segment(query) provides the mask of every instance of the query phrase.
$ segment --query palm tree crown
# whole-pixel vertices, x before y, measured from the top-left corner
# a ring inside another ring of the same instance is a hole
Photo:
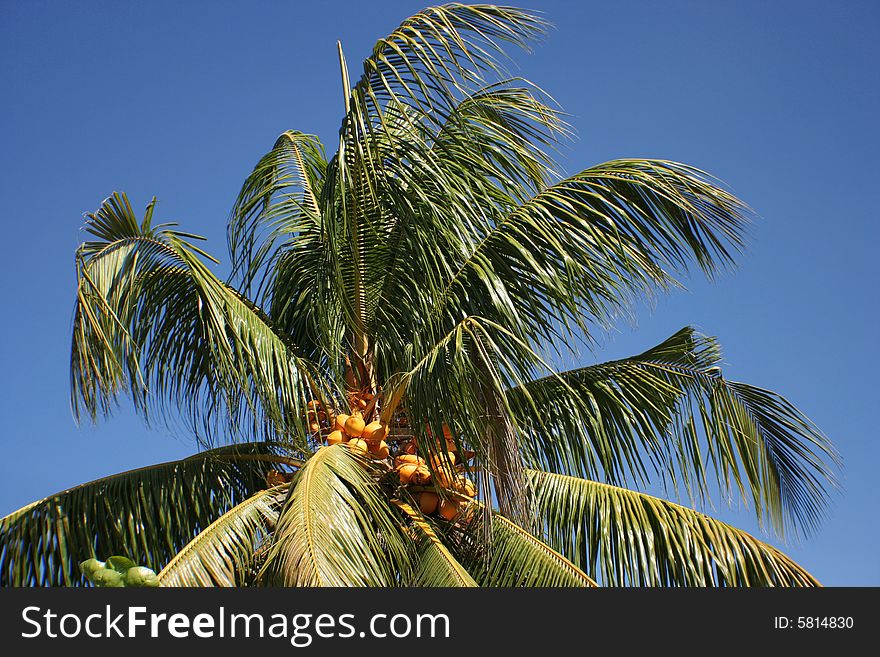
[[[566,586],[621,585],[816,585],[816,580],[777,549],[693,509],[714,492],[741,495],[765,524],[778,532],[809,532],[821,517],[838,457],[827,439],[804,415],[778,394],[723,378],[717,341],[687,327],[638,356],[559,372],[548,355],[570,355],[629,312],[633,300],[674,286],[694,265],[710,276],[729,266],[742,246],[750,211],[706,174],[687,165],[662,160],[620,159],[564,177],[553,163],[552,147],[570,131],[546,94],[526,80],[505,77],[502,60],[508,46],[526,48],[547,26],[535,13],[507,7],[449,4],[420,11],[376,44],[355,81],[339,48],[345,103],[339,138],[331,158],[315,135],[284,131],[245,181],[228,221],[231,279],[218,279],[197,237],[153,221],[153,202],[139,219],[122,193],[113,193],[85,222],[90,239],[77,250],[78,290],[72,342],[71,381],[75,412],[96,419],[127,395],[146,419],[185,423],[205,449],[191,458],[102,479],[49,497],[1,519],[0,580],[5,584],[82,584],[78,562],[119,552],[157,568],[162,585],[289,585]],[[688,500],[689,508],[637,491],[658,482]]]

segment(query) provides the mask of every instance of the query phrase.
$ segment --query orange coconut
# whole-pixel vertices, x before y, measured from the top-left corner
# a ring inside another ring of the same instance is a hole
[[[439,515],[447,520],[453,520],[458,515],[459,509],[459,503],[451,499],[447,499],[440,502],[439,509]]]
[[[333,430],[327,437],[327,442],[329,445],[333,445],[344,442],[344,434],[338,430]]]
[[[370,452],[375,458],[382,459],[386,459],[389,455],[389,447],[385,441],[381,441],[378,443],[368,443]]]
[[[396,470],[400,478],[400,481],[405,484],[410,482],[413,476],[413,475],[420,466],[416,464],[406,463],[397,467]]]
[[[463,476],[458,476],[452,483],[451,487],[453,490],[469,497],[474,497],[476,493],[475,485],[470,480]]]
[[[346,443],[346,444],[350,449],[356,453],[362,454],[366,454],[369,448],[368,444],[363,440],[359,438],[353,438]]]
[[[454,474],[447,466],[441,466],[436,468],[435,467],[433,474],[435,483],[442,488],[449,488],[455,478]]]
[[[432,475],[430,469],[425,465],[418,465],[416,470],[413,473],[410,479],[410,483],[417,485],[424,485],[431,482]]]
[[[376,443],[383,441],[386,437],[388,432],[387,426],[379,421],[373,421],[366,425],[363,431],[362,437],[369,442]]]
[[[311,422],[310,425],[310,429],[313,433],[316,432],[320,431],[321,427],[320,423],[316,422]]]
[[[395,462],[396,465],[411,464],[422,465],[426,462],[423,458],[416,455],[406,454],[401,454],[396,457]]]
[[[356,411],[344,422],[345,432],[354,437],[360,437],[363,433],[365,428],[365,424],[362,416],[360,412]]]
[[[340,414],[336,416],[334,426],[335,429],[341,432],[345,432],[345,424],[349,417],[348,415],[344,414]]]
[[[437,509],[440,501],[439,496],[435,493],[426,491],[418,494],[416,498],[420,510],[423,514],[428,515],[433,514]]]

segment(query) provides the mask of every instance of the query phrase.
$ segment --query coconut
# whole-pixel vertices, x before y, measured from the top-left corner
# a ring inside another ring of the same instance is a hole
[[[123,587],[125,586],[123,574],[115,570],[104,568],[94,572],[94,573],[90,578],[96,587]]]
[[[437,469],[446,466],[453,466],[456,462],[455,452],[448,452],[444,455],[435,455],[430,458],[430,462],[433,469]]]
[[[422,465],[426,462],[424,459],[416,455],[407,454],[403,454],[396,457],[395,462],[396,466],[404,464],[409,464]]]
[[[320,431],[321,427],[320,423],[316,422],[311,422],[310,424],[310,428],[311,432],[315,433]]]
[[[381,441],[378,443],[369,444],[369,450],[372,455],[376,458],[381,459],[386,459],[389,455],[389,447],[385,441]]]
[[[400,481],[405,484],[410,482],[415,472],[421,466],[411,463],[406,463],[397,467],[396,470],[400,478]]]
[[[424,485],[430,483],[431,479],[431,472],[426,465],[418,465],[416,469],[413,473],[410,479],[410,482],[415,485]]]
[[[463,476],[458,476],[452,483],[451,487],[453,490],[469,497],[474,497],[476,493],[475,485],[470,480]]]
[[[441,466],[434,469],[433,474],[435,483],[442,488],[449,488],[455,477],[453,472],[447,466]]]
[[[105,562],[97,560],[96,558],[91,558],[80,563],[80,570],[87,578],[91,579],[94,573],[105,568]]]
[[[313,410],[319,409],[321,407],[320,403],[316,400],[310,400],[307,404],[307,408]]]
[[[360,412],[356,411],[344,422],[345,432],[354,437],[360,437],[363,433],[366,425]]]
[[[333,445],[338,444],[344,442],[344,434],[338,430],[334,430],[328,434],[326,441],[327,440],[328,445]]]
[[[459,504],[455,500],[449,499],[441,501],[439,508],[439,515],[445,519],[451,521],[458,515],[459,509]]]
[[[132,587],[155,587],[159,586],[159,581],[155,572],[147,567],[137,566],[127,570],[124,576],[124,580],[125,586]]]
[[[418,494],[416,498],[420,511],[425,515],[433,514],[437,510],[439,503],[439,496],[435,493],[425,491]]]
[[[366,454],[368,451],[369,446],[368,446],[367,442],[359,438],[353,438],[346,443],[346,444],[350,449],[356,453],[362,454]]]
[[[377,443],[384,440],[389,432],[387,426],[378,421],[373,421],[366,425],[363,431],[362,437],[369,442],[373,443]]]
[[[345,425],[350,416],[343,414],[338,414],[335,419],[334,428],[341,432],[345,432]]]

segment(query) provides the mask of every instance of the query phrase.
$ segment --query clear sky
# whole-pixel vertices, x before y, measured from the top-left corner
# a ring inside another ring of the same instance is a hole
[[[595,358],[604,360],[640,352],[690,323],[717,337],[725,349],[725,376],[780,391],[813,419],[835,442],[845,461],[843,485],[817,535],[785,549],[826,585],[880,585],[878,390],[877,194],[880,177],[880,4],[873,2],[681,2],[522,1],[520,5],[541,10],[557,26],[532,56],[519,56],[520,73],[548,90],[568,112],[579,137],[562,155],[567,173],[617,157],[654,157],[687,162],[715,174],[760,214],[740,270],[711,284],[698,279],[642,314],[637,327],[621,326]],[[114,190],[126,191],[139,209],[158,195],[157,220],[178,220],[185,230],[208,236],[208,250],[226,260],[225,220],[242,180],[285,128],[312,132],[332,145],[343,113],[335,41],[341,39],[353,72],[375,41],[424,5],[420,2],[170,2],[0,0],[0,129],[2,133],[0,192],[6,246],[0,264],[5,285],[0,328],[0,515],[68,486],[111,473],[186,455],[195,449],[188,438],[145,429],[127,407],[99,426],[76,426],[69,407],[68,362],[74,291],[73,253],[82,237],[82,213],[93,210]],[[749,512],[720,506],[717,515],[764,538]]]

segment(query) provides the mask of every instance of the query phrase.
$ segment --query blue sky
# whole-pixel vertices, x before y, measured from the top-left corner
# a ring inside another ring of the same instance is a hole
[[[725,350],[725,375],[784,393],[831,437],[844,457],[843,485],[816,536],[784,548],[826,585],[880,585],[877,473],[880,453],[876,430],[878,346],[877,211],[880,92],[880,6],[873,2],[532,2],[522,5],[543,11],[556,27],[532,55],[517,56],[521,74],[545,88],[568,112],[579,137],[561,155],[567,173],[617,157],[653,157],[682,161],[712,172],[760,215],[739,271],[711,283],[696,279],[641,314],[637,326],[620,326],[594,358],[604,360],[640,352],[690,323],[719,338]],[[331,145],[343,111],[335,43],[340,38],[353,71],[378,38],[424,6],[419,2],[61,2],[0,0],[0,116],[5,253],[1,261],[5,300],[0,335],[0,437],[0,515],[60,489],[110,473],[183,456],[195,450],[187,437],[147,430],[126,406],[107,422],[77,427],[69,407],[68,362],[74,291],[73,253],[81,239],[82,216],[114,190],[126,191],[139,208],[158,195],[157,220],[172,220],[208,238],[208,250],[225,260],[225,219],[244,176],[285,128],[314,133]],[[719,504],[717,515],[764,538],[749,512]]]

